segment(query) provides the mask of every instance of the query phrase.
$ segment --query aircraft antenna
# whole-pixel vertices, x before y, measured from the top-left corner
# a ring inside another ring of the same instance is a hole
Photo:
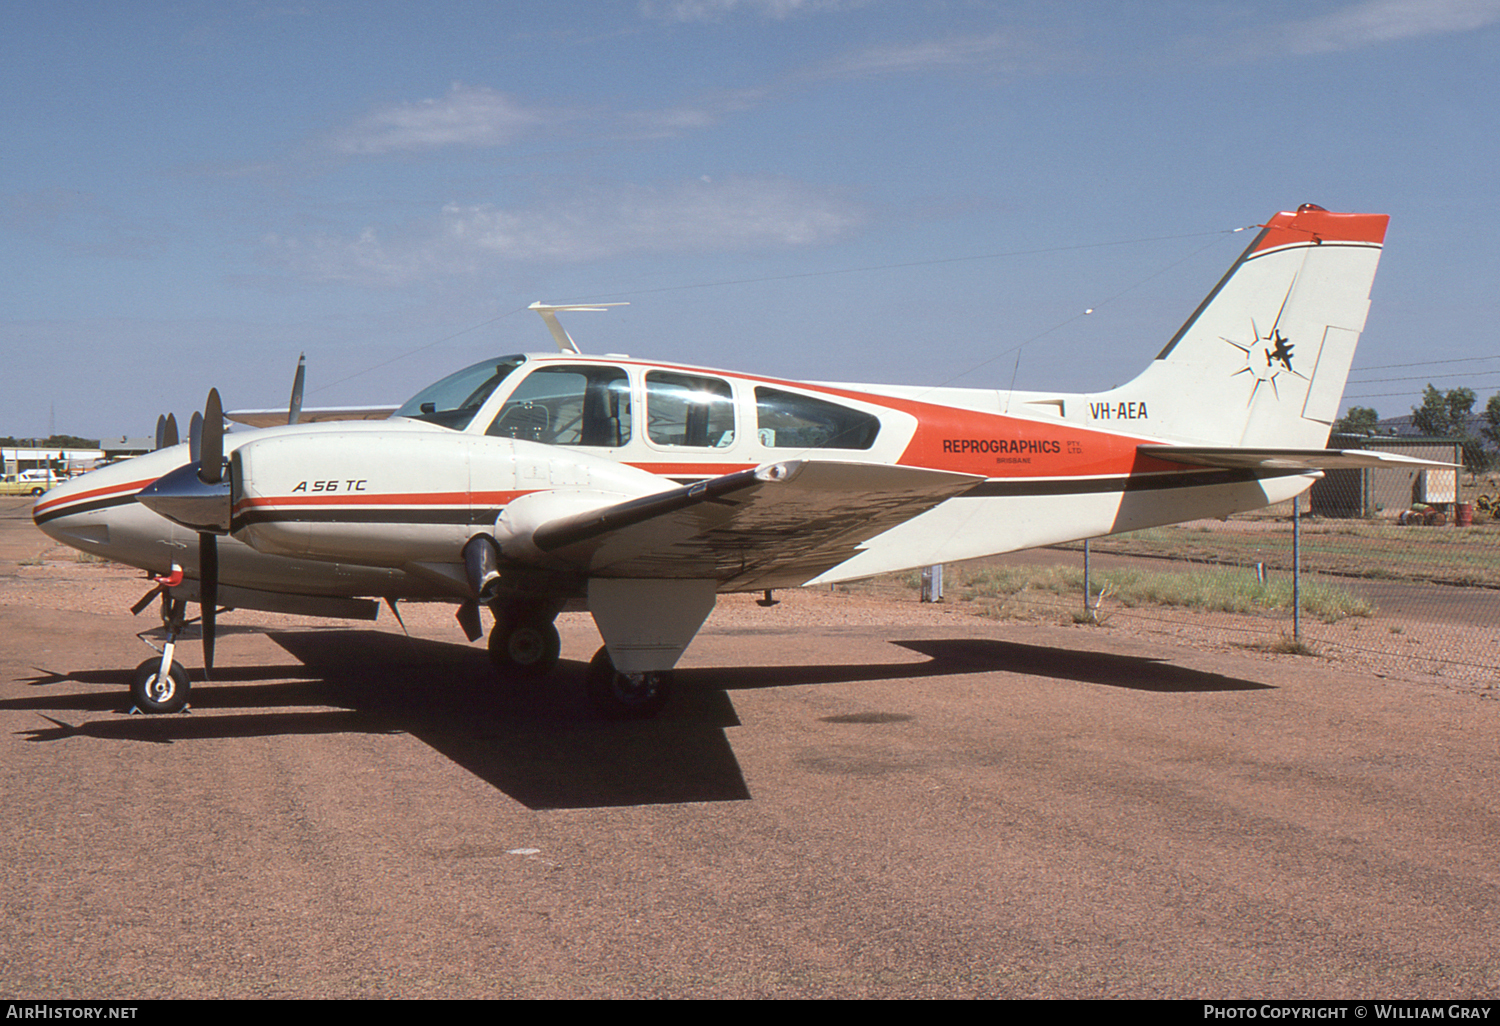
[[[534,302],[527,308],[537,312],[545,322],[560,352],[582,354],[578,347],[557,319],[556,313],[560,311],[604,312],[608,307],[629,305],[628,302],[593,304],[573,304],[553,305]]]

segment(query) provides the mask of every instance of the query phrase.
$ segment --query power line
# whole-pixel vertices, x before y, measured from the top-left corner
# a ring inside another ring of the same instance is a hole
[[[1151,237],[1107,242],[1001,252],[891,264],[806,272],[751,278],[692,283],[606,294],[589,294],[587,302],[626,296],[744,284],[764,283],[849,274],[952,264],[962,262],[1052,254],[1102,248],[1223,235],[1245,230],[1238,228],[1175,235]]]
[[[529,308],[519,307],[500,315],[445,336],[376,364],[367,367],[343,378],[323,384],[309,391],[314,393],[354,379],[461,336],[498,322]]]
[[[1245,231],[1246,227],[1104,242],[1001,252],[891,264],[807,272],[751,278],[690,283],[606,294],[591,293],[575,301],[595,302],[619,297],[735,285],[763,283],[941,265],[984,260],[1043,255],[1174,240],[1224,236]],[[519,313],[528,307],[520,307],[399,354],[340,379],[320,385],[309,392],[318,392],[387,366]],[[1004,352],[997,354],[978,366],[1015,351],[1075,320],[1082,315],[1074,315]],[[1095,305],[1101,305],[1115,299],[1197,254],[1199,250]],[[973,372],[976,366],[957,376]]]
[[[1458,376],[1462,372],[1454,372],[1445,374],[1405,376],[1375,379],[1351,380],[1347,383],[1352,385],[1393,382],[1400,381],[1418,381],[1425,380],[1430,382],[1434,379],[1448,378]],[[1480,372],[1478,377],[1500,373],[1500,371],[1491,371],[1489,372]],[[1477,379],[1465,376],[1463,380],[1468,381]]]
[[[1407,363],[1380,365],[1359,368],[1356,373],[1368,371],[1423,366],[1435,366],[1444,364],[1464,362],[1471,362],[1500,359],[1500,356],[1480,356],[1482,357],[1459,358],[1437,361],[1422,361]]]

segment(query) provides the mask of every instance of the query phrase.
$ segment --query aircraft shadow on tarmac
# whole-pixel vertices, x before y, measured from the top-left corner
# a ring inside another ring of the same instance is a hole
[[[211,682],[195,669],[191,714],[117,717],[74,723],[43,714],[51,726],[20,732],[34,743],[83,737],[165,744],[196,739],[307,734],[410,734],[528,807],[538,809],[743,800],[751,798],[725,731],[739,723],[727,691],[998,672],[1015,672],[1114,687],[1176,692],[1262,689],[1268,685],[1176,666],[1158,659],[1049,648],[988,639],[922,639],[893,642],[929,658],[921,662],[750,667],[703,667],[678,670],[675,698],[658,720],[608,723],[592,717],[583,695],[584,662],[564,659],[545,683],[499,683],[482,648],[368,630],[268,632],[268,636],[297,660],[294,664],[218,667]],[[110,686],[110,692],[31,696],[0,702],[0,709],[117,714],[129,703],[120,686],[128,669],[39,674],[26,682],[38,687],[67,681]]]

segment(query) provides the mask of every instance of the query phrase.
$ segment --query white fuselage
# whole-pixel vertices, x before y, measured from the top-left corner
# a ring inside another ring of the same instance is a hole
[[[551,354],[529,357],[454,429],[403,417],[377,422],[341,422],[229,432],[225,452],[239,467],[234,533],[220,543],[221,580],[227,585],[288,594],[458,600],[467,595],[459,552],[474,534],[494,532],[500,512],[521,496],[547,491],[583,509],[789,458],[896,464],[970,473],[986,479],[973,493],[952,499],[866,543],[856,557],[812,579],[822,583],[1254,508],[1295,495],[1311,483],[1305,474],[1271,478],[1163,466],[1143,475],[1133,453],[1136,445],[1157,440],[1142,430],[1108,431],[1065,415],[1088,407],[1088,395],[1009,403],[1027,412],[1006,414],[1001,393],[945,389],[930,400],[910,388],[884,394],[858,386],[812,385],[622,359]],[[190,460],[186,443],[104,468],[51,491],[36,504],[36,521],[52,537],[96,555],[163,575],[175,563],[196,575],[196,536],[133,501],[134,492]],[[598,444],[582,445],[577,430],[559,443],[557,427],[578,411],[568,395],[549,395],[540,384],[601,368],[618,377],[617,394],[634,414],[629,425]],[[683,393],[684,383],[716,398],[709,432],[683,438],[667,414]],[[846,446],[816,437],[824,407],[795,408],[802,399],[843,410],[867,432]],[[676,391],[661,399],[657,378]]]

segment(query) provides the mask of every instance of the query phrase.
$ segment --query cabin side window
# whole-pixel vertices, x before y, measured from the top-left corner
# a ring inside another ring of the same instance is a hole
[[[757,436],[762,445],[775,448],[867,450],[872,447],[880,428],[880,421],[873,415],[824,400],[767,387],[756,387]]]
[[[730,384],[722,379],[664,371],[651,371],[646,375],[647,396],[648,436],[653,443],[660,445],[723,448],[733,444],[735,436],[735,412]]]
[[[541,366],[520,383],[501,408],[487,430],[486,435],[561,445],[618,448],[630,442],[632,427],[630,385],[624,370],[615,367],[565,366]]]

